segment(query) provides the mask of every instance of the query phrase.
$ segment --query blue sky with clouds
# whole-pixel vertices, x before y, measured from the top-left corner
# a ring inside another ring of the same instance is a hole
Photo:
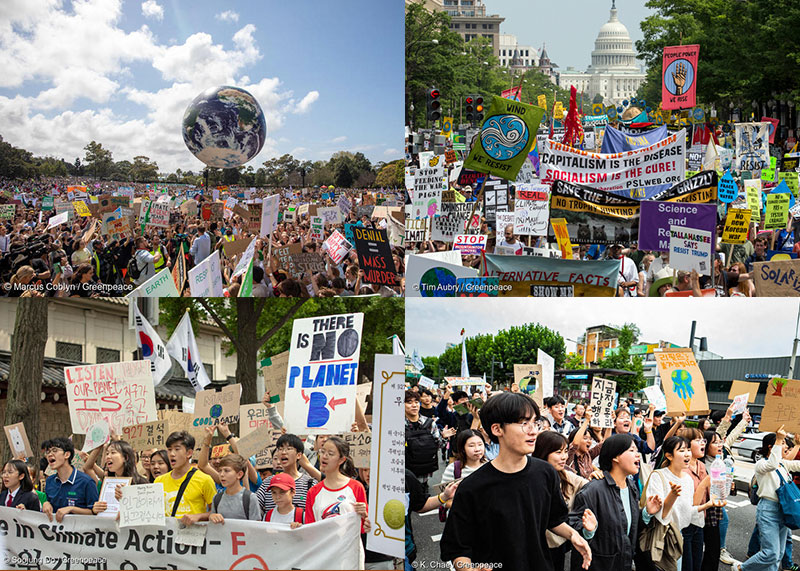
[[[92,139],[103,143],[119,161],[142,153],[157,161],[163,173],[179,168],[197,171],[203,166],[184,146],[179,127],[185,108],[198,93],[213,85],[232,84],[248,89],[259,101],[265,112],[270,133],[264,149],[250,164],[257,168],[266,159],[286,153],[308,160],[328,159],[337,150],[362,151],[373,163],[401,158],[403,130],[403,5],[399,2],[355,0],[344,2],[289,1],[83,0],[4,0],[0,5],[0,99],[0,134],[5,140],[39,154],[73,159],[84,155],[83,147]]]

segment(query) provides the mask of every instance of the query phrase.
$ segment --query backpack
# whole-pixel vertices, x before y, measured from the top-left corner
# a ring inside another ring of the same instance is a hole
[[[130,279],[134,280],[138,279],[141,275],[141,270],[138,265],[136,254],[129,259],[127,266],[127,274]]]
[[[245,519],[249,520],[250,504],[250,500],[251,492],[245,488],[242,497],[244,513],[245,513]],[[225,490],[222,490],[215,495],[212,502],[213,506],[214,513],[218,513],[218,507]]]
[[[452,499],[444,505],[439,505],[439,519],[442,523],[446,522],[448,509],[452,504]],[[462,466],[461,461],[455,460],[453,464],[454,468],[454,481],[461,479],[462,470]]]
[[[410,470],[417,476],[424,476],[435,472],[438,468],[438,444],[431,431],[433,419],[428,417],[424,422],[418,423],[418,427],[413,427],[407,421],[406,428],[406,449],[405,453],[406,461],[406,467]]]
[[[294,517],[293,521],[297,523],[304,523],[304,510],[299,507],[294,507]],[[264,522],[269,522],[271,517],[272,512],[277,508],[273,508],[268,510],[264,518]]]
[[[748,496],[752,505],[757,505],[760,499],[757,494],[758,486],[755,474],[751,480],[749,489]]]

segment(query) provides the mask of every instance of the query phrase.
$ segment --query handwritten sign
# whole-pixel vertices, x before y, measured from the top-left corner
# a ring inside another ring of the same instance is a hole
[[[537,364],[514,364],[514,381],[518,386],[521,392],[532,397],[535,402],[541,407],[542,405],[544,391],[543,386],[543,377],[542,366]]]
[[[748,403],[754,403],[761,384],[757,382],[750,382],[737,380],[733,380],[731,384],[731,388],[727,397],[732,400],[737,396],[743,394],[748,394]]]
[[[153,526],[162,527],[166,526],[164,493],[163,484],[158,483],[133,486],[125,486],[122,490],[122,496],[119,509],[120,515],[119,524],[120,528],[140,526]]]
[[[421,242],[430,240],[430,218],[422,218],[418,219],[410,219],[405,222],[405,242]]]
[[[744,394],[738,395],[733,399],[733,413],[734,415],[743,413],[747,407],[747,403],[749,398],[749,392]]]
[[[695,359],[693,351],[689,348],[674,348],[653,351],[667,402],[667,414],[707,414],[709,410],[704,378]]]
[[[212,389],[196,392],[194,418],[192,423],[195,427],[214,426],[222,422],[231,424],[239,421],[239,403],[241,388],[240,383],[224,386],[220,392]]]
[[[86,436],[82,450],[84,452],[88,452],[105,444],[110,440],[110,425],[106,419],[101,419],[87,429]]]
[[[757,297],[775,297],[796,296],[800,295],[800,259],[782,260],[759,262],[753,263],[753,271]]]
[[[787,432],[800,432],[800,380],[794,380],[775,377],[768,382],[765,398],[765,404],[763,409],[759,426],[759,432],[772,432],[783,426]]]
[[[286,385],[285,421],[288,430],[297,434],[334,434],[348,431],[355,418],[355,400],[364,313],[353,313],[301,319],[293,321]]]
[[[667,406],[666,399],[662,390],[658,386],[652,385],[644,388],[643,391],[649,402],[653,404],[657,410],[666,410]]]
[[[193,426],[194,416],[190,413],[180,412],[176,410],[168,410],[158,409],[158,420],[164,420],[167,424],[167,435],[177,431],[185,431],[192,435],[195,440],[195,446],[194,450],[195,454],[199,454],[205,437],[205,433],[203,427],[197,427]]]
[[[330,237],[326,240],[324,244],[329,255],[335,264],[340,264],[344,259],[347,254],[352,248],[352,246],[338,230],[335,230]]]
[[[320,242],[324,240],[324,218],[320,216],[312,216],[310,220],[310,235],[311,239],[320,241]]]
[[[353,460],[356,468],[370,468],[370,456],[372,440],[372,432],[348,432],[344,434],[343,438],[350,446],[350,456]]]
[[[514,233],[518,235],[525,235],[544,236],[548,233],[550,194],[548,185],[522,184],[517,186],[514,215]],[[501,233],[499,226],[497,234]]]
[[[138,424],[124,427],[123,430],[124,440],[129,443],[134,450],[138,451],[147,450],[155,448],[160,449],[166,448],[166,439],[169,434],[167,424],[163,419],[151,422]]]
[[[120,434],[124,426],[157,420],[155,393],[150,360],[134,361],[65,367],[64,370],[72,431],[76,434],[86,434],[89,427],[104,417],[108,418],[110,426]]]
[[[22,454],[27,458],[32,458],[34,455],[23,423],[19,422],[11,425],[4,426],[4,431],[9,444],[9,448],[12,452],[13,456],[16,457]]]
[[[107,506],[105,510],[99,513],[97,517],[105,517],[116,518],[120,508],[120,501],[116,499],[115,493],[117,485],[125,486],[129,485],[132,478],[130,477],[119,478],[113,477],[108,477],[103,480],[99,494],[99,501],[106,502]]]
[[[614,406],[616,399],[616,382],[598,377],[592,378],[590,405],[590,410],[592,415],[591,422],[592,427],[609,428],[613,428],[614,424],[613,414]]]
[[[289,360],[289,351],[287,350],[262,361],[262,367],[261,371],[264,379],[264,389],[269,392],[271,396],[278,395],[280,398],[278,402],[285,401],[286,376]]]
[[[236,443],[240,454],[246,458],[262,452],[272,446],[272,438],[273,428],[268,424],[259,427],[245,436],[241,437]]]

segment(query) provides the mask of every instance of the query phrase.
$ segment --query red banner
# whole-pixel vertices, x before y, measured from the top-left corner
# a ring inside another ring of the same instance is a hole
[[[688,45],[686,46],[673,46],[665,47],[663,51],[662,82],[662,108],[666,110],[677,109],[686,109],[693,108],[696,104],[696,91],[699,45]]]
[[[774,144],[776,132],[779,126],[779,119],[767,117],[762,117],[761,121],[770,123],[769,138],[769,143]]]
[[[502,98],[511,99],[511,100],[520,101],[521,86],[516,86],[518,87],[513,87],[509,89],[504,90],[500,93]]]

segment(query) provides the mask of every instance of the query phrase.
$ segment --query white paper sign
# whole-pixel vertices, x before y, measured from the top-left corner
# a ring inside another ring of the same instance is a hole
[[[203,261],[188,272],[188,280],[192,297],[223,297],[223,287],[219,255],[219,251],[215,250],[210,256],[206,257]]]
[[[616,382],[597,377],[592,378],[590,408],[592,415],[591,422],[591,426],[602,428],[613,428],[614,424],[613,413],[616,396]]]
[[[176,288],[174,280],[169,269],[165,268],[156,274],[131,292],[127,297],[132,300],[138,297],[179,297],[179,293]]]
[[[525,235],[542,236],[546,235],[549,223],[549,204],[550,198],[549,187],[545,185],[522,184],[517,186],[514,216],[515,214],[514,231],[518,235]]]
[[[335,230],[331,236],[324,242],[328,253],[335,264],[340,264],[345,258],[347,254],[352,248],[352,246],[338,230]]]
[[[159,483],[132,486],[128,485],[122,489],[122,497],[120,501],[120,518],[119,522],[120,528],[139,526],[153,526],[164,527],[166,522],[165,513],[164,491],[163,484]]]
[[[106,477],[103,481],[99,495],[99,501],[106,502],[107,506],[106,510],[97,514],[100,517],[106,517],[115,518],[120,508],[120,503],[116,498],[115,493],[117,485],[127,486],[130,482],[130,478],[122,478]]]
[[[434,380],[431,379],[423,375],[424,376],[421,376],[418,382],[418,386],[431,390],[434,388],[435,384]]]
[[[746,410],[749,397],[749,392],[744,394],[735,396],[733,400],[733,415],[742,414]]]
[[[412,205],[412,218],[431,218],[440,214],[442,198],[442,192],[447,189],[447,183],[444,160],[440,160],[436,166],[417,169],[415,178]]]
[[[554,390],[554,371],[555,361],[550,355],[538,348],[537,353],[537,364],[542,365],[542,376],[543,398],[545,398],[553,396]]]
[[[87,429],[85,441],[82,450],[84,452],[89,452],[107,443],[110,439],[110,425],[106,419],[101,419]]]
[[[672,226],[669,231],[670,235],[670,266],[678,270],[690,271],[694,268],[699,275],[709,275],[712,270],[711,256],[712,252],[712,246],[711,232],[696,229],[677,226]]]
[[[177,533],[175,539],[176,543],[178,544],[201,547],[204,544],[208,528],[208,525],[215,525],[213,524],[198,523],[191,526],[185,526],[180,528]]]
[[[260,236],[267,236],[277,229],[280,196],[276,193],[265,198],[262,204]]]
[[[656,385],[652,385],[644,388],[643,391],[649,402],[653,404],[656,410],[661,410],[666,411],[667,405],[665,396],[661,389]]]
[[[69,216],[69,212],[63,212],[57,215],[50,218],[48,224],[47,228],[48,230],[57,226],[64,223],[68,222]]]
[[[255,254],[256,239],[254,238],[248,246],[237,264],[233,274],[232,279],[246,272],[251,261]]]

